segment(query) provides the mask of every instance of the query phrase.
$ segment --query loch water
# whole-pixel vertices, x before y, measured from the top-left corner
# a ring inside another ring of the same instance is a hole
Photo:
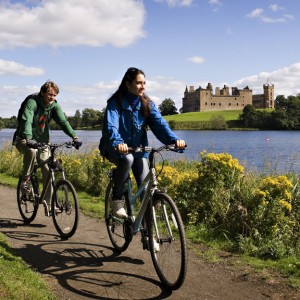
[[[178,137],[185,140],[188,146],[183,154],[165,153],[164,157],[170,159],[176,159],[199,160],[200,156],[199,153],[204,150],[208,152],[219,153],[225,152],[230,154],[249,170],[256,170],[260,172],[274,172],[279,173],[293,171],[299,174],[300,170],[300,131],[213,131],[209,130],[201,131],[177,130],[179,131],[174,131]],[[97,148],[101,135],[101,131],[86,131],[80,130],[76,133],[82,140],[84,144],[81,151],[86,151]],[[13,129],[2,129],[0,132],[0,148],[11,143],[12,138],[14,131]],[[60,142],[69,139],[61,130],[51,131],[51,142]],[[152,146],[159,146],[160,143],[151,132],[148,132],[149,144]]]

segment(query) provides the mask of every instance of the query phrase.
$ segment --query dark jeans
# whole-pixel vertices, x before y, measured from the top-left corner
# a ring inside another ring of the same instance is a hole
[[[149,171],[149,168],[147,158],[134,158],[133,154],[128,154],[121,157],[115,158],[110,157],[110,161],[114,163],[117,167],[115,171],[114,178],[114,185],[112,199],[114,200],[118,200],[122,199],[123,186],[127,179],[129,175],[131,169],[132,169],[138,188],[142,182],[145,178]]]

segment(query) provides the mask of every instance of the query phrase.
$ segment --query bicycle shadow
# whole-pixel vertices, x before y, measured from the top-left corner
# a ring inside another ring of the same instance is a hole
[[[1,218],[0,221],[0,228],[16,228],[22,226],[22,227],[26,227],[43,228],[47,226],[44,224],[39,224],[33,223],[27,224],[21,219],[5,219]]]
[[[97,244],[65,241],[64,240],[56,241],[52,239],[57,237],[47,233],[43,233],[16,231],[6,231],[5,233],[10,239],[14,239],[26,242],[19,248],[15,249],[15,252],[22,257],[25,262],[42,274],[51,276],[62,287],[75,294],[74,299],[76,295],[92,299],[164,299],[170,296],[171,292],[164,290],[159,281],[155,278],[150,277],[145,270],[153,268],[151,265],[145,266],[145,262],[141,259],[131,257],[118,252],[112,247],[101,244]]]

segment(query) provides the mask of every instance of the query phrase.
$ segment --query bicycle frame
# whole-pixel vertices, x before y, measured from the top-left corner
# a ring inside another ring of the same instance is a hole
[[[140,208],[135,216],[135,218],[132,227],[132,233],[135,234],[138,232],[148,205],[149,201],[151,201],[151,197],[154,193],[154,192],[157,188],[157,184],[155,172],[154,168],[151,168],[144,180],[141,184],[138,190],[135,194],[132,194],[132,189],[131,182],[129,179],[127,182],[128,194],[131,207],[131,215],[128,217],[133,217],[133,206],[136,202],[143,191],[146,186],[146,189],[144,195],[142,199]]]
[[[178,289],[184,281],[186,273],[187,261],[187,250],[184,226],[180,213],[175,203],[169,195],[163,191],[159,191],[157,179],[160,173],[156,173],[154,159],[155,153],[159,153],[163,150],[168,150],[181,153],[181,149],[177,149],[173,146],[164,145],[159,148],[146,147],[128,148],[130,152],[149,152],[149,171],[135,193],[133,194],[130,175],[124,184],[122,197],[125,201],[124,208],[126,211],[127,216],[121,217],[116,217],[114,200],[113,199],[113,188],[115,173],[115,167],[109,172],[110,182],[106,189],[105,204],[105,217],[106,225],[109,237],[112,244],[115,249],[121,252],[125,251],[128,247],[134,235],[140,232],[143,249],[150,251],[153,264],[159,278],[164,286],[170,289]],[[141,198],[141,203],[136,213],[134,213],[135,203]]]
[[[63,167],[58,165],[60,164],[58,162],[55,158],[55,151],[57,148],[49,146],[51,155],[44,161],[40,163],[37,163],[37,159],[31,174],[30,172],[30,176],[34,174],[36,177],[37,175],[37,170],[42,168],[44,165],[48,164],[49,168],[49,174],[47,178],[46,185],[42,190],[42,192],[40,195],[39,186],[34,187],[37,189],[37,190],[39,198],[39,203],[43,203],[45,195],[49,188],[49,186],[51,183],[54,189],[55,183],[55,179],[54,170],[56,169],[60,170],[62,174],[62,178],[65,179],[65,173]],[[36,182],[32,183],[35,184],[35,183]]]

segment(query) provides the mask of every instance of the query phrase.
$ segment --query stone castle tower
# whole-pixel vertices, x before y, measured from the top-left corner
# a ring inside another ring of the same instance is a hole
[[[189,89],[186,87],[182,101],[182,112],[218,111],[219,110],[242,110],[245,106],[249,104],[256,108],[274,108],[274,84],[267,83],[263,85],[263,94],[252,95],[252,91],[248,86],[243,89],[239,89],[235,87],[231,87],[231,94],[228,86],[224,85],[225,86],[221,89],[217,86],[213,95],[213,88],[210,82],[205,89],[200,87],[196,89],[191,85]]]

